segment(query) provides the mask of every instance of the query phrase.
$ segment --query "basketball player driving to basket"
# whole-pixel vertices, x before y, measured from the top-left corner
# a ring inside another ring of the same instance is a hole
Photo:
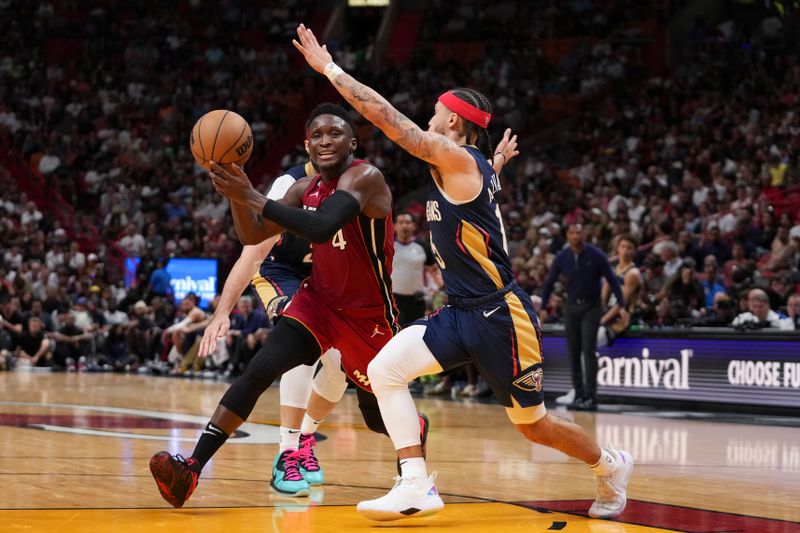
[[[237,234],[244,245],[258,244],[286,230],[312,241],[314,259],[310,276],[302,283],[266,342],[249,363],[244,373],[230,386],[202,434],[191,457],[172,456],[166,451],[155,454],[150,461],[151,472],[164,499],[176,507],[181,507],[196,487],[201,470],[232,432],[248,418],[258,399],[277,377],[299,365],[312,365],[328,350],[335,347],[341,350],[343,371],[358,387],[359,403],[367,425],[374,431],[387,434],[367,377],[368,364],[379,350],[397,332],[396,309],[391,298],[391,264],[393,253],[392,195],[381,172],[375,167],[352,156],[357,144],[352,123],[343,107],[329,105],[321,111],[315,110],[308,125],[307,151],[320,173],[297,180],[279,201],[270,200],[256,191],[241,167],[211,164],[212,183],[218,192],[229,199]],[[287,474],[301,481],[298,465],[302,450],[287,450],[278,457],[274,470],[285,479]],[[417,427],[423,442],[427,433],[427,420],[418,416]]]
[[[455,89],[440,95],[426,132],[392,106],[385,98],[344,72],[310,30],[300,24],[294,44],[314,70],[327,76],[335,88],[354,108],[406,151],[430,164],[433,181],[428,197],[426,213],[431,232],[432,248],[442,271],[449,304],[398,333],[369,364],[368,375],[401,464],[401,476],[387,496],[359,503],[357,510],[373,520],[386,520],[429,515],[437,512],[444,506],[434,483],[435,475],[428,475],[416,423],[416,410],[407,384],[418,376],[438,373],[472,361],[489,383],[512,423],[528,440],[559,450],[588,464],[597,477],[597,496],[588,513],[593,517],[611,518],[620,515],[626,504],[626,488],[633,469],[631,454],[608,447],[603,449],[579,426],[547,414],[543,403],[541,334],[531,299],[514,281],[499,207],[500,181],[476,144],[489,149],[488,128],[492,110],[486,97],[472,89]]]

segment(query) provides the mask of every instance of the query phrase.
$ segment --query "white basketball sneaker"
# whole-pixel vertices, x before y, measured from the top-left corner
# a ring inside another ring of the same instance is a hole
[[[634,467],[634,461],[629,452],[613,449],[610,445],[605,449],[616,457],[616,467],[608,476],[597,476],[597,496],[589,511],[589,516],[593,518],[616,518],[624,511],[627,501],[626,489]]]
[[[395,485],[386,495],[380,498],[360,502],[357,506],[357,511],[369,519],[379,521],[390,521],[405,518],[429,516],[438,512],[445,506],[434,483],[436,476],[435,472],[426,478],[411,478],[395,477]]]
[[[572,404],[575,400],[576,393],[573,387],[567,394],[557,397],[555,401],[559,405],[567,405]]]

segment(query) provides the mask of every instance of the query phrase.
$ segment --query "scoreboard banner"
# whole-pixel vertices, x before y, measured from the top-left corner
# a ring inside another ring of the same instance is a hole
[[[618,338],[612,347],[598,349],[598,395],[622,398],[657,399],[782,407],[800,407],[800,333],[751,334],[729,330],[707,329],[703,331],[641,331],[629,336]],[[568,352],[563,330],[545,330],[543,342],[544,368],[544,390],[550,392],[566,392],[572,387]]]

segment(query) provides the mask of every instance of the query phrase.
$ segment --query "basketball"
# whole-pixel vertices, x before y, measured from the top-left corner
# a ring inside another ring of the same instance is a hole
[[[193,127],[190,137],[190,148],[197,163],[205,168],[209,168],[209,162],[214,161],[221,164],[237,163],[241,167],[247,162],[252,152],[253,144],[253,138],[250,126],[244,118],[233,111],[220,109],[211,111],[202,116]]]

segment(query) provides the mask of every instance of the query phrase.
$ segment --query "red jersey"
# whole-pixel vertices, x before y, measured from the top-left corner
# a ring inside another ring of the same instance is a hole
[[[394,240],[392,213],[382,219],[374,219],[360,214],[336,233],[330,241],[320,244],[312,243],[313,261],[311,275],[307,282],[324,303],[333,310],[371,310],[385,315],[389,329],[396,331],[397,311],[393,301],[391,280]],[[322,202],[336,191],[339,177],[326,183],[317,175],[310,182],[302,197],[303,209],[316,210]],[[355,160],[349,168],[366,163],[362,160]]]

